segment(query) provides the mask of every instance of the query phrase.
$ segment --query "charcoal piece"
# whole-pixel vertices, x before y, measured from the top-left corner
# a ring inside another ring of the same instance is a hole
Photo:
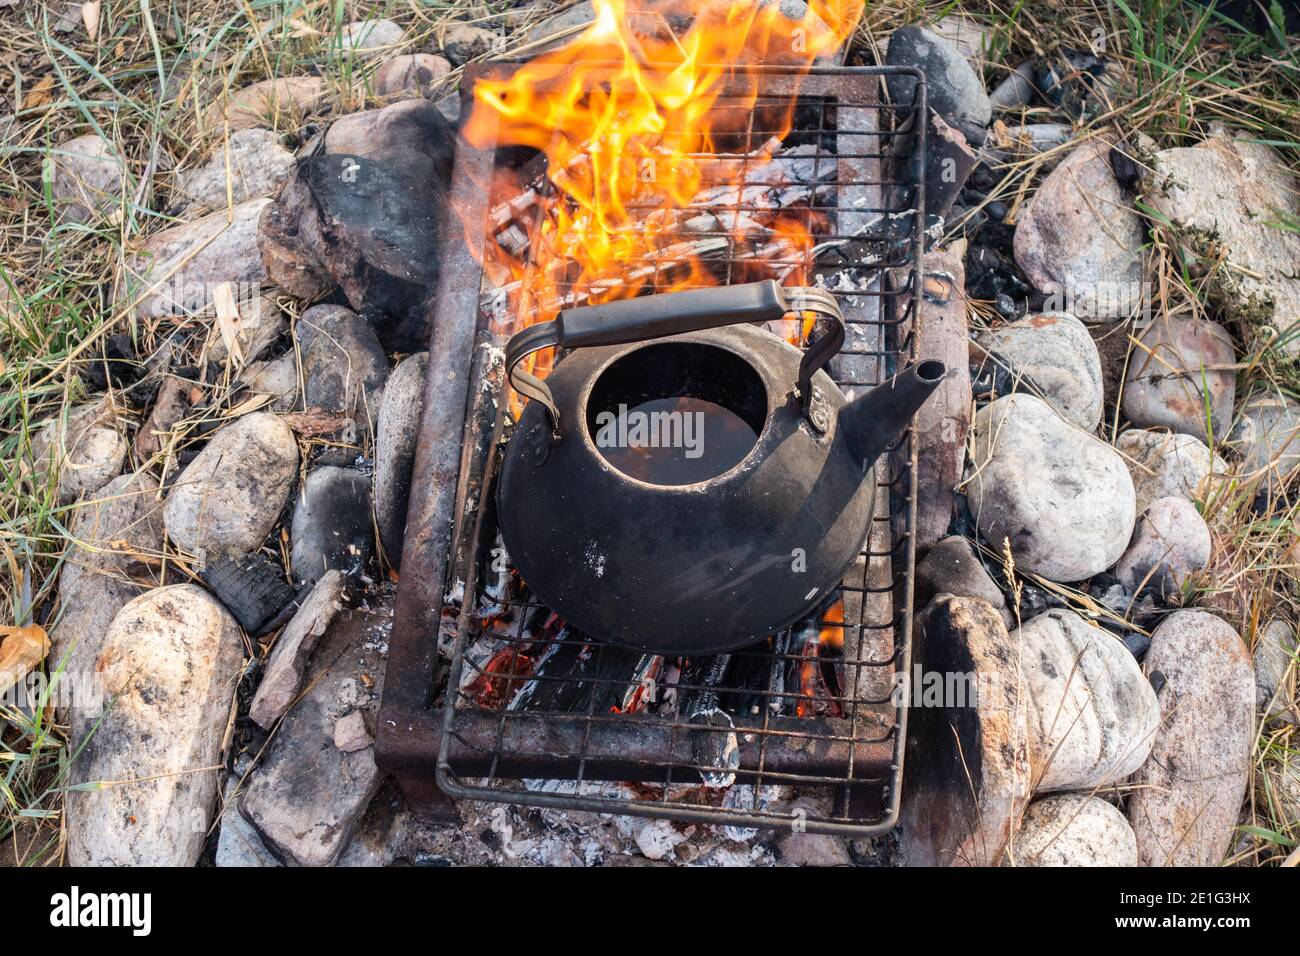
[[[1136,191],[1142,177],[1142,167],[1119,145],[1112,145],[1109,152],[1109,160],[1113,174],[1121,186],[1128,191]]]
[[[129,335],[121,333],[107,337],[102,344],[102,354],[94,356],[82,366],[83,377],[89,389],[94,392],[106,391],[110,384],[118,390],[126,389],[138,382],[143,374],[144,367],[137,354]]]
[[[200,576],[236,619],[248,634],[254,637],[265,632],[266,628],[295,597],[295,593],[284,580],[283,570],[261,551],[238,558],[223,558],[213,562],[200,572]]]
[[[584,640],[579,632],[567,627],[560,637],[565,641],[553,653],[542,661],[534,677],[511,705],[512,709],[553,712],[607,714],[620,707],[628,691],[638,680],[646,655],[636,651]]]
[[[1037,85],[1049,102],[1060,108],[1073,119],[1081,120],[1090,118],[1106,110],[1108,89],[1113,83],[1114,64],[1087,51],[1062,48],[1038,65],[1036,75]]]

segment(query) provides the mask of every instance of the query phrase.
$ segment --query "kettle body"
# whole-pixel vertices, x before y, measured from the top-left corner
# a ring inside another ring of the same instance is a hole
[[[772,282],[647,297],[560,315],[552,337],[534,334],[522,345],[531,352],[540,340],[573,346],[542,384],[515,370],[522,349],[508,349],[507,365],[520,392],[531,396],[504,453],[497,490],[498,519],[506,551],[533,593],[575,627],[601,640],[655,654],[715,653],[747,646],[799,621],[824,602],[861,551],[871,525],[877,486],[872,463],[938,381],[908,391],[906,420],[886,422],[878,415],[858,414],[820,366],[839,347],[844,331],[832,298],[825,294],[791,295]],[[840,323],[806,353],[748,322],[789,312],[817,311]],[[587,327],[596,335],[627,340],[587,346]],[[731,315],[726,325],[710,325],[721,312]],[[877,436],[876,442],[862,442],[863,428]],[[706,327],[668,334],[683,324]]]

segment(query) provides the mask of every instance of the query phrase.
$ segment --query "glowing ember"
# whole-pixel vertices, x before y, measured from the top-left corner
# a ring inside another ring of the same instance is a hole
[[[688,208],[700,206],[701,189],[742,188],[756,165],[771,163],[774,150],[789,131],[795,100],[757,103],[759,76],[736,67],[757,62],[808,67],[818,56],[839,48],[859,20],[863,0],[812,0],[802,21],[786,18],[777,4],[744,0],[595,0],[596,21],[577,39],[528,63],[506,79],[478,81],[465,135],[474,146],[531,146],[546,155],[546,187],[520,199],[529,187],[511,172],[489,186],[494,203],[517,223],[521,212],[530,232],[525,238],[514,223],[481,251],[488,275],[501,286],[510,285],[508,314],[521,325],[552,319],[577,289],[585,302],[632,297],[651,283],[659,290],[717,284],[700,257],[708,242],[681,242]],[[796,255],[811,250],[808,223],[786,216],[768,227],[768,236]],[[683,13],[693,16],[691,27],[678,39],[668,30],[645,30],[647,22],[664,24]],[[714,217],[724,233],[752,230],[753,223],[738,215]],[[480,224],[467,224],[467,235],[474,236]],[[665,263],[645,269],[646,261]]]

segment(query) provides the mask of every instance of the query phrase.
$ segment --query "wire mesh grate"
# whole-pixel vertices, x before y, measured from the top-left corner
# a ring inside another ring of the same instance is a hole
[[[443,613],[447,680],[438,701],[443,727],[437,774],[439,787],[456,797],[747,826],[801,825],[813,832],[874,833],[890,827],[897,812],[906,718],[895,691],[910,662],[915,458],[910,428],[877,465],[877,510],[862,554],[832,598],[805,621],[740,652],[694,658],[664,657],[606,645],[575,630],[530,595],[499,545],[493,503],[495,465],[512,429],[497,350],[514,329],[521,308],[564,308],[633,291],[637,294],[769,278],[830,289],[840,301],[848,331],[844,347],[831,366],[832,376],[845,391],[878,384],[907,362],[913,352],[910,328],[923,241],[923,188],[916,158],[924,152],[924,85],[917,81],[913,102],[889,104],[881,93],[888,68],[819,68],[803,78],[776,68],[756,68],[761,92],[712,152],[689,155],[717,181],[704,178],[701,201],[657,228],[655,243],[610,275],[577,277],[545,256],[532,255],[533,244],[548,241],[528,192],[487,210],[485,230],[524,265],[507,280],[489,264],[483,273],[479,326],[484,340],[473,369],[456,520]],[[773,786],[825,791],[831,809],[813,818],[770,801]],[[819,333],[795,321],[773,330],[796,341]],[[770,118],[791,107],[789,133]],[[544,194],[547,182],[539,175],[528,189]]]

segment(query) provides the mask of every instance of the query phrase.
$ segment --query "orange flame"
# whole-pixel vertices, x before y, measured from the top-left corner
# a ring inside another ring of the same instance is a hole
[[[735,185],[757,164],[765,163],[792,125],[794,98],[781,103],[758,102],[761,76],[735,67],[757,62],[804,67],[846,42],[862,12],[863,0],[811,0],[801,21],[786,17],[775,0],[594,0],[595,21],[575,40],[524,65],[506,79],[479,79],[464,136],[478,148],[522,144],[546,155],[546,195],[531,197],[527,242],[489,241],[483,255],[488,276],[508,289],[509,312],[518,326],[551,319],[568,304],[632,297],[652,283],[658,291],[718,283],[694,250],[675,251],[682,244],[681,215],[704,187]],[[770,228],[797,252],[807,253],[813,244],[805,224],[786,217]],[[510,202],[528,185],[512,174],[489,187],[494,201]],[[666,25],[681,12],[693,15],[690,28],[678,38]],[[482,224],[466,223],[470,234]]]

